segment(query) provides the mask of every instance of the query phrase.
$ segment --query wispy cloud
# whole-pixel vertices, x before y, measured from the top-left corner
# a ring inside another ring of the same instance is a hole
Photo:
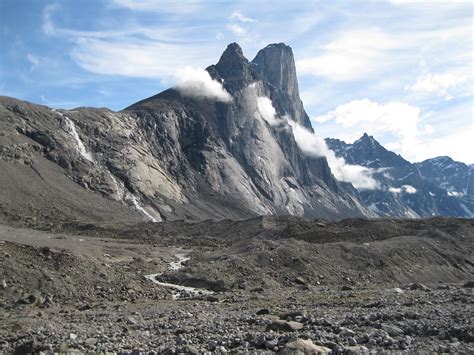
[[[247,30],[243,27],[239,25],[235,24],[229,24],[228,26],[227,24],[227,29],[233,34],[238,37],[241,37],[246,35],[247,34]]]
[[[158,78],[165,79],[169,78],[179,69],[191,63],[205,65],[209,62],[210,58],[209,54],[202,51],[202,48],[191,47],[179,45],[165,44],[148,41],[130,41],[124,40],[108,41],[90,38],[80,38],[76,40],[76,45],[72,52],[72,58],[82,67],[88,71],[99,74],[124,76],[150,78]]]
[[[158,12],[166,13],[185,14],[193,12],[198,10],[202,7],[203,1],[187,0],[186,2],[182,2],[169,0],[110,0],[110,4],[113,6],[126,8],[135,11]]]
[[[242,12],[236,11],[231,14],[229,18],[231,20],[237,20],[241,22],[256,22],[256,20],[252,18],[246,16],[241,13]]]
[[[326,44],[321,46],[318,55],[299,59],[296,63],[299,73],[305,75],[321,76],[331,80],[343,81],[367,78],[367,76],[375,73],[387,63],[384,60],[385,51],[399,47],[400,43],[380,29],[370,29],[343,31],[338,37]]]
[[[43,32],[47,35],[52,35],[55,33],[55,29],[53,24],[52,17],[53,13],[57,10],[59,6],[56,4],[50,4],[45,7],[43,11],[42,17],[43,21],[42,28]]]
[[[40,62],[39,58],[34,55],[30,53],[28,53],[27,56],[27,60],[31,63],[30,70],[31,71],[32,71],[38,66]]]
[[[461,71],[460,70],[433,74],[429,73],[420,75],[412,85],[407,86],[407,89],[414,92],[431,93],[441,96],[447,99],[451,99],[457,88],[466,83],[472,80],[472,67],[471,70]],[[471,87],[467,87],[464,91],[470,91]],[[470,92],[471,96],[472,92]]]

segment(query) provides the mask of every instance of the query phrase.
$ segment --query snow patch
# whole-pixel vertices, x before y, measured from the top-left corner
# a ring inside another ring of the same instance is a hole
[[[410,185],[403,185],[399,188],[391,187],[389,187],[388,191],[395,194],[404,193],[411,194],[415,194],[417,191],[417,189]]]

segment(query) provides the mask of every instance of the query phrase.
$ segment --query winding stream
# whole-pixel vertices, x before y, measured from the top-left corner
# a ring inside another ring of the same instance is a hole
[[[145,278],[160,286],[171,288],[175,290],[173,294],[173,299],[177,299],[186,298],[190,294],[196,296],[210,295],[214,292],[206,289],[197,288],[179,285],[170,283],[162,282],[157,279],[163,274],[161,273],[145,275]],[[169,271],[176,271],[183,268],[186,261],[191,259],[184,254],[180,253],[175,255],[176,260],[169,264]]]

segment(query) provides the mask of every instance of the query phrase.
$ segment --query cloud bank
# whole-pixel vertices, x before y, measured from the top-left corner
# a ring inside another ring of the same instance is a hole
[[[325,157],[333,174],[337,180],[349,182],[357,189],[367,189],[371,190],[380,188],[379,183],[371,175],[376,171],[359,165],[351,165],[346,163],[344,158],[337,157],[333,151],[329,149],[325,141],[316,135],[294,121],[287,115],[280,118],[277,114],[272,102],[268,97],[257,97],[257,109],[262,118],[272,126],[278,126],[283,124],[287,124],[292,127],[293,135],[298,146],[305,155],[316,157]]]
[[[295,140],[302,152],[310,156],[325,157],[327,160],[333,174],[337,180],[353,183],[351,184],[358,189],[372,190],[381,188],[379,184],[372,176],[374,170],[358,165],[347,164],[344,158],[335,156],[334,151],[330,150],[324,140],[293,121],[288,121],[293,130]]]
[[[365,78],[370,74],[376,73],[379,70],[386,64],[385,55],[385,51],[399,47],[400,43],[391,36],[377,28],[372,28],[368,29],[356,29],[342,32],[333,40],[319,47],[319,54],[315,56],[311,56],[302,58],[295,63],[300,74],[321,77],[336,81],[348,81]]]
[[[176,87],[183,95],[200,98],[208,98],[223,102],[228,102],[232,101],[232,97],[223,87],[221,83],[211,78],[210,74],[205,70],[201,68],[194,68],[189,66],[177,71],[175,75],[176,83]]]
[[[418,76],[415,83],[407,87],[410,91],[417,92],[433,93],[439,96],[442,96],[447,99],[451,99],[452,97],[450,91],[454,89],[470,79],[469,72],[463,72],[460,71],[456,72],[449,72],[439,73],[433,74],[429,73]]]
[[[359,100],[354,100],[339,106],[323,115],[318,116],[313,119],[318,123],[325,123],[331,121],[335,121],[341,128],[350,130],[350,135],[338,137],[350,142],[361,136],[364,132],[368,132],[373,135],[393,134],[397,138],[401,145],[402,149],[406,149],[411,150],[416,142],[419,131],[418,127],[420,120],[420,108],[401,102],[391,102],[384,104],[377,103],[366,98]]]

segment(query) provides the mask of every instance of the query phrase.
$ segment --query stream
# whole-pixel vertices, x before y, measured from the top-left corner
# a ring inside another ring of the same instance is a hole
[[[177,299],[186,298],[190,295],[199,296],[210,295],[214,293],[206,289],[197,288],[185,286],[169,283],[159,281],[158,278],[164,273],[157,273],[153,274],[145,275],[145,278],[160,286],[171,288],[175,290],[173,293],[173,299]],[[176,271],[181,269],[185,266],[182,264],[191,259],[181,252],[175,255],[176,260],[170,263],[168,269],[171,271]]]

